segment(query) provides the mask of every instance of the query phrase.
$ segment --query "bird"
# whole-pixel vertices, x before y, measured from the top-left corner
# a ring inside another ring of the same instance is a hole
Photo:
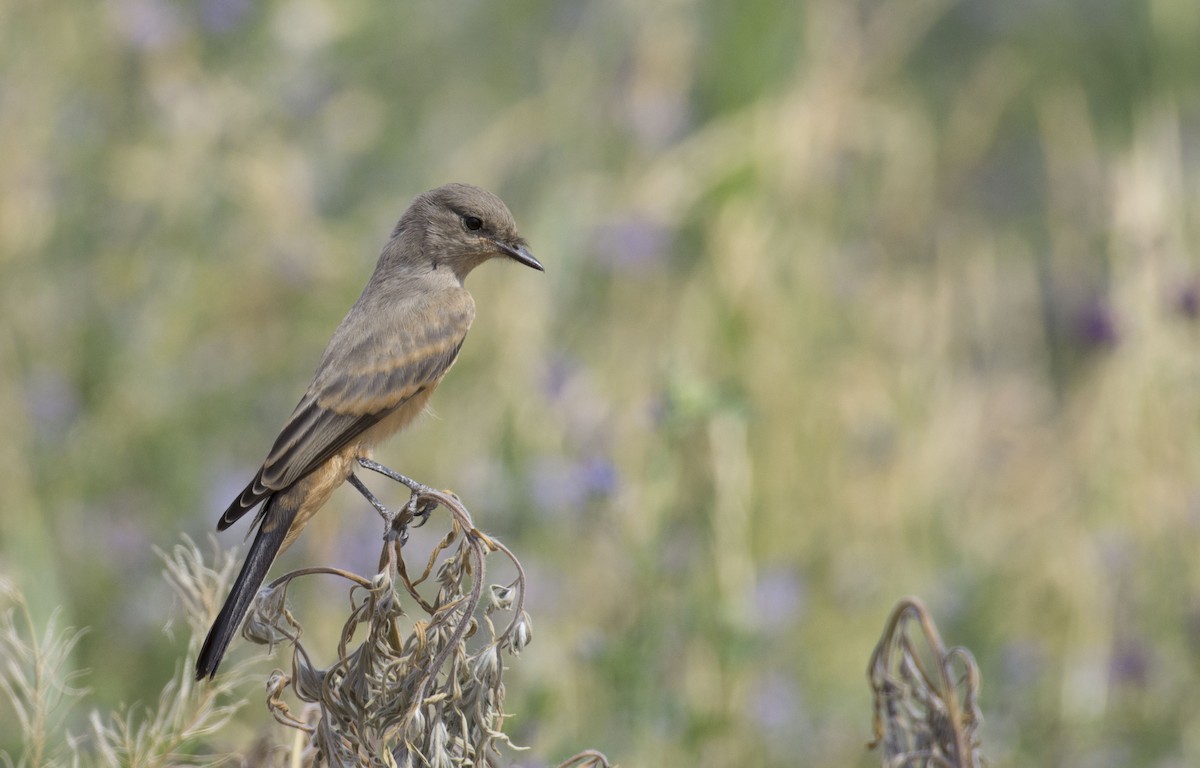
[[[543,272],[545,267],[532,255],[507,206],[496,195],[473,185],[453,183],[419,194],[400,217],[362,293],[331,336],[310,383],[255,475],[219,519],[217,530],[224,530],[259,506],[252,528],[254,537],[238,575],[196,658],[195,679],[213,678],[228,647],[276,557],[291,544],[338,487],[348,480],[382,512],[386,511],[353,473],[356,465],[382,472],[407,484],[415,496],[422,486],[371,461],[371,448],[409,424],[423,410],[431,394],[455,362],[475,314],[474,300],[463,284],[473,268],[494,258],[507,259]]]

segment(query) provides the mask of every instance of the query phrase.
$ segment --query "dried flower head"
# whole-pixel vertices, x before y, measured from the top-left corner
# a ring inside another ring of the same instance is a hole
[[[946,649],[926,608],[918,599],[910,597],[901,600],[894,609],[868,666],[868,676],[874,695],[875,712],[873,749],[882,745],[882,766],[936,766],[940,768],[977,768],[983,764],[976,731],[982,719],[977,703],[980,680],[978,668],[970,651],[960,647]],[[932,673],[923,659],[932,659]]]

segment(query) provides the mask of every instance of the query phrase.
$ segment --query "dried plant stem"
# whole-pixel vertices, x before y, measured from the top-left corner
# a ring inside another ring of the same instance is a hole
[[[982,718],[976,703],[980,680],[977,666],[968,649],[957,647],[947,650],[928,611],[918,597],[900,599],[893,610],[868,665],[868,676],[875,698],[874,737],[868,748],[876,748],[882,743],[884,766],[931,765],[959,768],[973,768],[982,762],[975,731]],[[917,623],[925,653],[910,633],[910,624]],[[922,656],[934,660],[934,673],[930,672]],[[963,685],[964,695],[961,704],[957,688]],[[964,671],[957,679],[955,666],[961,666]]]
[[[525,572],[510,549],[477,529],[463,503],[450,492],[422,488],[385,531],[378,573],[371,579],[331,568],[305,568],[276,579],[260,592],[242,630],[245,637],[262,644],[290,640],[294,646],[290,675],[277,670],[268,683],[267,705],[277,721],[307,735],[303,754],[331,765],[480,765],[488,762],[500,743],[512,746],[500,728],[505,720],[502,652],[515,656],[531,639],[531,622],[524,609]],[[302,642],[302,624],[283,606],[287,588],[297,578],[315,575],[338,575],[351,583],[349,616],[344,623],[335,661],[325,669],[315,667]],[[418,508],[428,512],[440,507],[450,513],[449,529],[423,560],[423,569],[413,579],[405,563],[406,526]],[[486,556],[499,552],[513,564],[518,576],[507,586],[493,586],[484,605]],[[309,717],[296,717],[285,700],[289,693],[308,705]],[[405,634],[403,597],[419,615]],[[491,614],[500,610],[513,614],[498,634]],[[427,594],[436,582],[436,596]]]

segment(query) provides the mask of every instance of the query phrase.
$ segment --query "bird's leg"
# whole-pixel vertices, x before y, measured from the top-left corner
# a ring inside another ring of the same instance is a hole
[[[347,479],[368,501],[389,525],[394,520],[395,516],[369,489],[355,474],[351,473]]]
[[[410,490],[411,495],[405,509],[412,517],[418,521],[414,527],[419,527],[424,524],[430,514],[437,506],[437,502],[427,499],[421,504],[421,498],[433,492],[432,488],[416,481],[368,458],[359,456],[357,461],[363,467],[383,475],[406,486]]]
[[[357,460],[362,467],[374,471],[402,484],[409,488],[413,493],[418,495],[433,492],[432,488],[405,476],[369,458],[360,456]]]
[[[406,509],[407,515],[399,515],[390,511],[369,489],[355,474],[351,473],[347,479],[368,501],[384,519],[389,537],[394,535],[399,538],[402,546],[407,540],[407,523],[412,520],[412,514]]]

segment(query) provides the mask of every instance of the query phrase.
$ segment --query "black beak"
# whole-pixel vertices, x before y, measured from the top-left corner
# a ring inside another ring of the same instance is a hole
[[[493,240],[494,244],[507,255],[516,261],[522,264],[540,271],[545,271],[543,266],[530,252],[527,247],[523,242],[519,242],[515,245],[511,245],[505,242],[498,240]]]

